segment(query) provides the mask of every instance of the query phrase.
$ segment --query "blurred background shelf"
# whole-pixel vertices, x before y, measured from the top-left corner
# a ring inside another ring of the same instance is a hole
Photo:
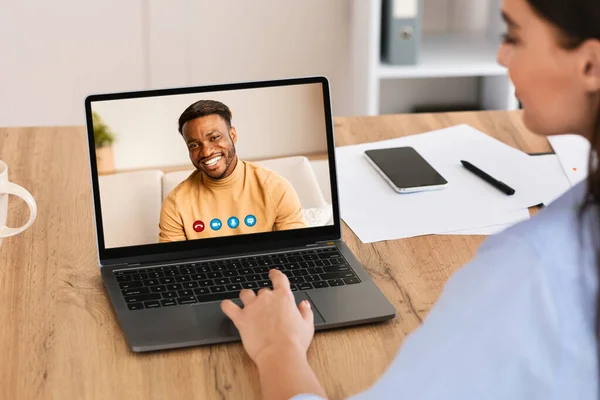
[[[507,70],[496,63],[496,54],[498,46],[498,41],[494,41],[475,33],[456,33],[454,34],[429,34],[424,36],[421,47],[420,61],[418,65],[410,66],[402,66],[392,65],[380,62],[377,73],[381,79],[414,78],[449,77],[492,76],[506,76]]]
[[[498,47],[501,43],[500,36],[504,28],[500,16],[501,0],[421,0],[423,35],[418,65],[391,65],[381,61],[381,40],[382,0],[351,0],[350,48],[353,110],[354,115],[376,115],[380,114],[468,109],[503,110],[518,109],[518,103],[514,95],[514,88],[504,67],[500,66],[496,60]]]

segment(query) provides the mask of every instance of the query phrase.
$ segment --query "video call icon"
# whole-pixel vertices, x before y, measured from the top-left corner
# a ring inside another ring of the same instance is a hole
[[[199,220],[198,220],[194,222],[193,227],[194,231],[199,233],[203,231],[205,228],[204,222]]]
[[[215,218],[216,219],[211,220],[210,225],[211,229],[212,229],[216,231],[222,228],[222,223],[219,219]]]
[[[233,229],[237,228],[239,225],[239,219],[233,216],[228,219],[227,223],[230,228]]]
[[[245,224],[249,227],[253,227],[256,223],[256,218],[254,215],[250,214],[245,217]]]

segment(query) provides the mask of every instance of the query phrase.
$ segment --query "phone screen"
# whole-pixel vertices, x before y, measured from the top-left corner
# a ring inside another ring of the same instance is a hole
[[[365,151],[366,155],[379,170],[399,189],[405,189],[444,185],[448,183],[413,147],[400,147],[395,148],[372,150]]]

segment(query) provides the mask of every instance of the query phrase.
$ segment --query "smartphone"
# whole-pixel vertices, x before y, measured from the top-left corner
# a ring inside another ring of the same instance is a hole
[[[365,151],[365,156],[369,162],[376,170],[392,187],[396,192],[403,193],[442,189],[448,185],[448,181],[439,173],[412,147],[399,147],[394,148],[371,150]]]

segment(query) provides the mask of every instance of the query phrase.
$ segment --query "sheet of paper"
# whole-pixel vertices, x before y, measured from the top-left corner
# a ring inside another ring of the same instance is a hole
[[[571,186],[560,161],[556,154],[531,156],[531,160],[535,165],[536,170],[544,172],[540,176],[540,180],[537,184],[540,189],[543,197],[543,204],[547,205],[570,189]]]
[[[451,235],[493,235],[498,233],[520,222],[528,220],[530,218],[530,214],[528,209],[524,209],[509,212],[512,214],[513,220],[509,223],[476,228],[457,231],[443,232],[438,234]]]
[[[586,178],[588,174],[588,165],[590,150],[590,144],[588,140],[579,135],[561,135],[557,136],[552,136],[548,138],[551,145],[558,157],[571,186],[575,185]]]
[[[530,160],[530,156],[498,141],[466,125],[462,125],[433,132],[379,142],[336,148],[340,198],[341,216],[362,241],[366,243],[437,233],[513,223],[515,219],[513,211],[520,210],[543,202],[543,196],[536,183],[541,173]],[[398,194],[382,179],[364,157],[364,150],[399,146],[412,146],[448,180],[448,186],[442,190],[405,194]],[[512,186],[516,191],[515,196],[507,196],[462,167],[459,160],[467,160],[496,178]]]

